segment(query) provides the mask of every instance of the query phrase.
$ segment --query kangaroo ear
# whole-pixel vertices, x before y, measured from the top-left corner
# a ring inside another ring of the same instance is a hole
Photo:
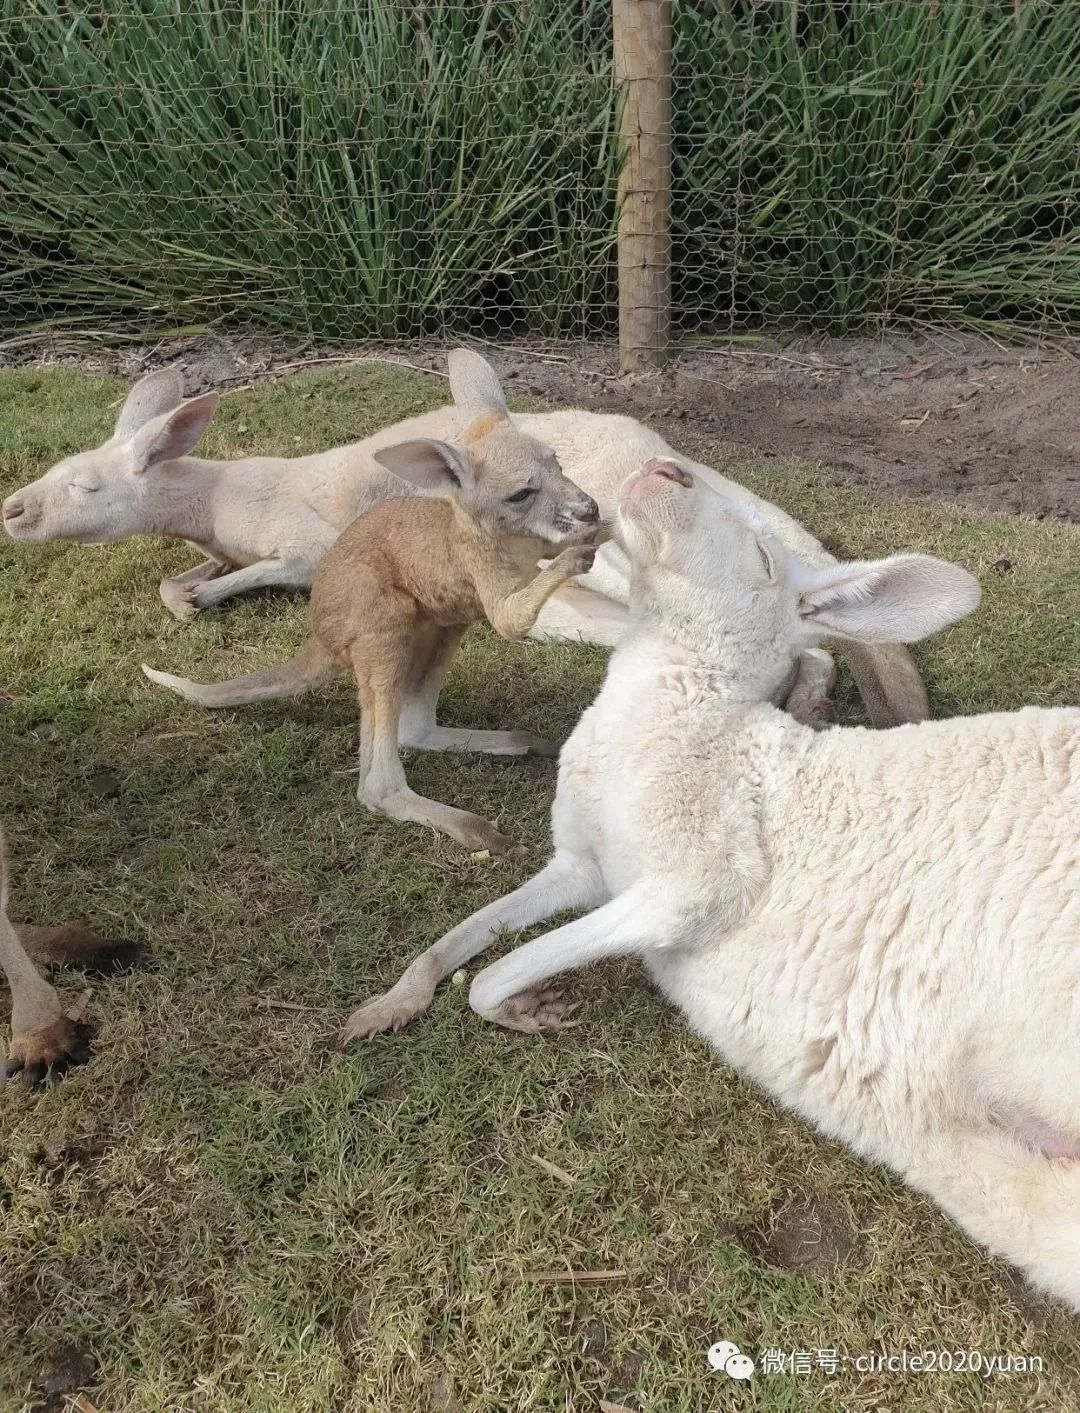
[[[177,408],[152,420],[139,429],[131,439],[134,456],[133,472],[140,474],[156,464],[173,460],[189,454],[195,448],[214,414],[219,401],[217,392],[210,392],[180,404]]]
[[[473,351],[463,348],[452,350],[448,357],[448,364],[451,394],[456,407],[473,414],[488,413],[503,417],[510,415],[496,374],[484,358]]]
[[[907,643],[917,641],[969,615],[978,605],[982,593],[974,576],[955,564],[924,555],[901,555],[882,560],[845,563],[829,569],[811,571],[798,601],[799,620],[819,637],[840,636],[872,641]]]
[[[458,489],[472,486],[475,480],[468,456],[448,443],[431,439],[423,438],[410,440],[383,448],[373,453],[375,460],[395,475],[423,490]]]
[[[176,369],[168,368],[146,375],[135,383],[128,395],[119,414],[113,435],[120,440],[128,440],[149,421],[177,407],[183,399],[183,378]]]

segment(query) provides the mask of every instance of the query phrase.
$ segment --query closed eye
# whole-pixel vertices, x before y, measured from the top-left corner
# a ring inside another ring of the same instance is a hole
[[[765,546],[758,540],[756,544],[759,555],[766,573],[770,581],[774,581],[775,575],[773,562]]]
[[[74,481],[70,483],[72,489],[87,493],[95,492],[99,489],[99,485],[90,485]]]
[[[532,487],[526,487],[511,495],[506,498],[506,502],[512,504],[518,504],[523,503],[533,497],[536,493],[536,489]]]

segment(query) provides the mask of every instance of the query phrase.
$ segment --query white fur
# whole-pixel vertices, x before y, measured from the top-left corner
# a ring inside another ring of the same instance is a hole
[[[479,973],[470,996],[479,1013],[514,1028],[536,1030],[560,1024],[560,1003],[542,983],[560,971],[612,955],[639,954],[659,987],[724,1056],[822,1129],[932,1195],[973,1237],[1019,1265],[1030,1278],[1080,1310],[1080,711],[1034,709],[869,732],[858,728],[814,734],[764,700],[793,657],[825,630],[916,638],[972,610],[978,590],[965,571],[919,555],[822,571],[792,559],[755,518],[695,484],[682,487],[654,469],[623,492],[623,533],[634,560],[634,629],[613,656],[603,690],[563,749],[552,821],[554,858],[536,878],[461,924],[414,964],[390,994],[370,1004],[353,1033],[368,1034],[419,1013],[440,977],[487,944],[500,928],[530,925],[564,908],[593,908],[588,914],[531,942]]]

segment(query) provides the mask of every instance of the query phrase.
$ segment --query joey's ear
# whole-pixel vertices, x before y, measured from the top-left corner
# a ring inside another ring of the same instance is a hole
[[[432,439],[417,438],[383,448],[373,453],[375,460],[395,475],[423,490],[455,489],[474,485],[474,477],[468,457],[461,451],[448,443]]]
[[[177,459],[190,453],[200,440],[218,405],[218,393],[210,392],[183,403],[173,410],[153,419],[137,431],[131,439],[135,457],[133,470],[138,474],[159,463]]]
[[[115,437],[122,440],[128,440],[149,421],[177,407],[183,399],[183,381],[179,371],[171,368],[157,371],[141,378],[131,389],[118,416],[114,432]]]
[[[496,374],[484,358],[471,350],[460,348],[452,351],[448,356],[448,364],[451,394],[457,407],[472,414],[488,413],[503,417],[510,415]]]
[[[975,577],[957,565],[928,556],[911,554],[880,560],[845,563],[829,569],[811,571],[799,599],[798,610],[802,623],[824,636],[836,635],[872,641],[907,643],[917,641],[965,617],[976,608],[982,595]]]

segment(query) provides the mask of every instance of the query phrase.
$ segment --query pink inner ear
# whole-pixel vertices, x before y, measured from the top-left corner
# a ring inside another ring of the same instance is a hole
[[[1070,1135],[1037,1117],[1027,1116],[1016,1120],[1011,1128],[1006,1130],[1024,1147],[1047,1158],[1070,1160],[1080,1160],[1080,1139]]]

